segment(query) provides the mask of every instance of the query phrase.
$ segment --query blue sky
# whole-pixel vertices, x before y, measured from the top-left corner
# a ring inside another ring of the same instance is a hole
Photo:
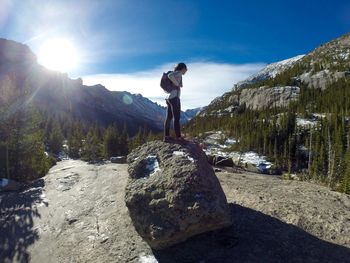
[[[73,77],[83,76],[90,80],[88,84],[94,84],[93,76],[112,90],[123,90],[123,87],[108,85],[108,78],[127,77],[131,78],[163,69],[179,61],[183,61],[200,68],[212,71],[211,86],[202,87],[207,93],[207,99],[203,98],[195,103],[190,103],[185,107],[203,106],[215,97],[232,88],[230,81],[236,82],[254,73],[266,64],[309,52],[321,44],[350,31],[350,1],[335,0],[331,1],[320,0],[302,1],[249,0],[241,1],[181,0],[177,1],[164,0],[160,1],[150,0],[102,0],[98,1],[80,0],[73,1],[27,0],[0,0],[0,36],[27,44],[37,54],[42,43],[53,37],[69,38],[79,50],[80,56],[79,66],[67,73]],[[235,78],[226,77],[226,83],[220,82],[223,74],[214,71],[222,70],[223,65],[228,74],[236,74]],[[184,88],[186,88],[186,78],[191,79],[191,67],[184,79]],[[150,95],[137,88],[140,93],[154,99],[157,95]],[[210,74],[203,71],[203,79]],[[193,79],[188,83],[196,83],[197,79]],[[128,87],[129,91],[136,92],[132,87]],[[196,70],[199,79],[201,74]],[[237,72],[243,68],[244,72]],[[212,84],[217,83],[217,88]]]

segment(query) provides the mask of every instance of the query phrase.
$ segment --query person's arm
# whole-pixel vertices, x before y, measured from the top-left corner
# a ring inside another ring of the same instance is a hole
[[[170,73],[169,72],[168,77],[173,83],[176,87],[180,87],[181,83],[181,75],[180,76],[180,80],[179,77],[179,73],[181,74],[181,72],[178,72],[175,71]]]

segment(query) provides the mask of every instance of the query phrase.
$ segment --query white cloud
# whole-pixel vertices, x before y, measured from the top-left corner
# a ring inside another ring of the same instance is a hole
[[[183,77],[183,87],[181,91],[181,99],[182,109],[188,109],[207,105],[216,97],[232,89],[233,85],[239,81],[243,80],[263,68],[266,65],[262,63],[240,64],[230,64],[210,62],[193,62],[187,64],[188,68],[188,72]],[[83,81],[85,85],[103,84],[108,89],[114,91],[128,91],[132,93],[139,93],[148,98],[165,106],[164,98],[167,96],[160,87],[160,80],[162,73],[172,69],[174,64],[169,63],[156,68],[141,72],[118,74],[100,74],[84,76]]]

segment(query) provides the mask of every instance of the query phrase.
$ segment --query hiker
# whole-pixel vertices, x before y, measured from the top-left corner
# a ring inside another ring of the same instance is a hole
[[[167,114],[166,119],[164,125],[164,141],[171,140],[170,131],[170,125],[173,118],[174,118],[174,127],[176,138],[177,140],[184,141],[184,139],[181,135],[180,126],[180,112],[181,114],[180,97],[181,89],[183,86],[182,81],[182,77],[187,71],[187,66],[181,62],[175,66],[174,71],[169,73],[168,77],[174,85],[175,87],[170,93],[166,99],[167,109]]]

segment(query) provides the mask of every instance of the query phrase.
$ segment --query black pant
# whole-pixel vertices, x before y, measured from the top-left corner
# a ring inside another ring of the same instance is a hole
[[[180,114],[181,112],[180,99],[177,97],[174,98],[166,100],[167,106],[167,114],[166,119],[164,125],[164,134],[165,136],[169,136],[170,132],[170,127],[171,121],[174,117],[174,128],[176,136],[177,137],[181,137],[180,126]]]

